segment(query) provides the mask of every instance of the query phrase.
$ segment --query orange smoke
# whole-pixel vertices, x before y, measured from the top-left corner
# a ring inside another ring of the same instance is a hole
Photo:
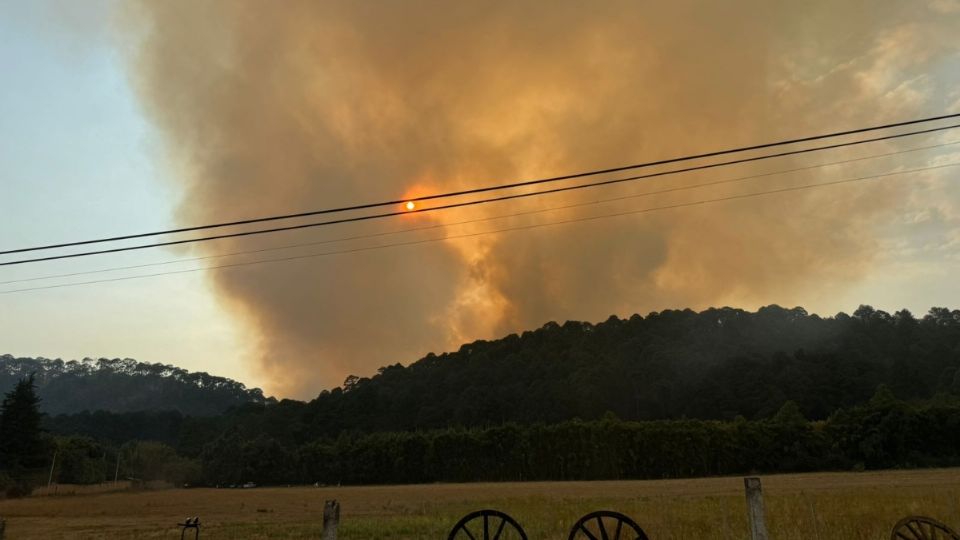
[[[911,3],[763,2],[506,2],[286,2],[282,5],[234,0],[146,2],[127,9],[127,23],[144,38],[130,64],[145,108],[165,136],[184,196],[179,213],[184,223],[199,223],[381,200],[413,200],[424,194],[655,159],[909,117],[942,106],[936,99],[946,90],[919,78],[955,38],[949,18]],[[893,183],[806,193],[520,232],[511,232],[212,272],[209,278],[247,328],[268,392],[307,398],[353,374],[370,375],[378,367],[457,347],[464,340],[489,338],[567,318],[594,320],[663,308],[728,304],[751,307],[764,303],[815,304],[865,275],[875,252],[874,231],[900,193]],[[594,191],[287,234],[283,243],[395,231],[413,224],[440,226],[434,229],[352,241],[345,248],[444,237],[690,199],[681,193],[581,209],[503,217],[598,198]],[[203,244],[205,252],[218,253],[280,242],[276,237]],[[706,178],[694,175],[605,190],[607,196]],[[760,181],[703,193],[715,195],[767,186]],[[896,166],[889,162],[834,170],[831,175]],[[730,175],[790,166],[782,162],[728,171]]]

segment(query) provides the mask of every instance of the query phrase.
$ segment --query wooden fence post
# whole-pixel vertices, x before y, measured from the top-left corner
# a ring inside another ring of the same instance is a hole
[[[337,540],[337,530],[340,514],[340,504],[335,500],[327,500],[324,505],[323,518],[323,530],[321,536],[321,540]]]
[[[769,538],[765,524],[761,482],[759,477],[745,477],[744,481],[749,520],[752,540],[769,540]]]

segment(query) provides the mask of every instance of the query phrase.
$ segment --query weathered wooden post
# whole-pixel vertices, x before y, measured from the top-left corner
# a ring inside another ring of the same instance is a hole
[[[5,520],[2,518],[0,518],[0,540],[3,540],[5,536]]]
[[[323,530],[321,536],[321,540],[337,540],[337,530],[340,514],[340,504],[335,500],[327,500],[324,505],[323,518]]]
[[[756,477],[745,477],[744,480],[746,499],[752,540],[769,540],[769,538],[765,524],[763,499],[762,498],[762,490],[760,478]]]

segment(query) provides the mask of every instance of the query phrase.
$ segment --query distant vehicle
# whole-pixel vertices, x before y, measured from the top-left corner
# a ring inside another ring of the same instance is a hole
[[[247,482],[242,485],[242,488],[255,488],[256,486],[256,484],[252,482]]]

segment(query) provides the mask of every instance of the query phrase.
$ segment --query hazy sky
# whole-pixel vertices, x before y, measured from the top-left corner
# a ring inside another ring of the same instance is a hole
[[[119,231],[151,230],[174,226],[173,209],[179,196],[174,183],[163,180],[163,154],[155,134],[140,111],[125,72],[125,58],[110,30],[111,5],[101,2],[65,3],[20,2],[0,0],[0,68],[4,74],[0,95],[0,246],[11,248],[55,241],[111,235]],[[252,381],[251,373],[242,360],[243,337],[219,307],[202,274],[188,274],[175,277],[52,290],[1,296],[0,303],[0,351],[16,355],[72,359],[87,357],[132,357],[143,361],[168,363]],[[8,268],[0,271],[1,281],[171,259],[169,251],[100,260],[78,260],[68,263]],[[2,290],[44,284],[48,282],[1,284]]]
[[[505,4],[410,2],[293,2],[277,5],[253,2],[0,2],[0,229],[0,247],[6,248],[386,199],[617,165],[960,110],[960,2],[671,3],[640,9],[639,3],[520,2]],[[427,352],[454,349],[462,342],[538,327],[548,320],[596,320],[659,309],[727,305],[752,309],[770,302],[829,315],[868,303],[885,310],[960,307],[960,189],[955,168],[918,175],[599,221],[292,262],[0,295],[0,353],[51,357],[130,357],[230,376],[273,393],[304,398],[341,383],[346,374],[370,375],[381,365],[415,360]],[[465,225],[456,223],[714,180],[877,154],[960,139],[956,133],[570,195],[321,231],[0,269],[0,281],[201,256],[432,225],[433,231],[274,252],[280,256],[461,234],[616,212],[960,161],[957,145],[718,187]],[[45,281],[0,284],[0,290],[199,267],[189,263]]]

